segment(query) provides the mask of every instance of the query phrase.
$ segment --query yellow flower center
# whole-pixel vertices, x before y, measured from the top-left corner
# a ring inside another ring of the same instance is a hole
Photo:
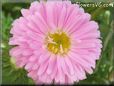
[[[59,32],[59,31],[52,34],[52,32],[51,34],[50,32],[46,38],[46,44],[48,51],[52,52],[54,54],[61,54],[61,55],[65,54],[69,51],[71,43],[70,44],[70,39],[65,32]]]

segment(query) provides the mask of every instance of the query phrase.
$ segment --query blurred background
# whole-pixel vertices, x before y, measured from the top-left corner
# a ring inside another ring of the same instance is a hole
[[[76,3],[81,4],[81,5],[85,10],[85,12],[87,12],[91,14],[93,20],[97,21],[99,24],[100,29],[101,33],[101,40],[103,41],[103,45],[102,52],[100,59],[97,61],[96,65],[96,69],[95,69],[93,74],[91,75],[87,75],[87,79],[83,80],[78,83],[74,83],[77,84],[114,84],[114,5],[114,1],[112,0],[94,0],[95,1],[105,1],[101,3],[102,4],[100,5],[109,3],[113,4],[111,7],[111,5],[107,6],[96,7],[94,6],[87,7],[83,4],[94,4],[93,0],[74,0],[70,0],[73,2],[71,3]],[[14,63],[10,58],[9,54],[9,50],[10,50],[12,46],[9,46],[8,43],[9,39],[11,35],[9,32],[10,32],[12,22],[17,18],[19,18],[21,15],[20,10],[23,8],[27,8],[30,6],[30,2],[32,1],[26,0],[17,0],[19,2],[14,2],[15,0],[14,1],[10,0],[2,0],[2,7],[1,18],[0,22],[2,22],[2,40],[1,44],[2,52],[2,84],[34,84],[34,83],[31,78],[29,78],[27,77],[27,73],[24,69],[20,68],[17,68]]]

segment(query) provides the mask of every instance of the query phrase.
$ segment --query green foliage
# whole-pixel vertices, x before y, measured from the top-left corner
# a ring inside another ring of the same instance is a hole
[[[102,53],[100,58],[101,59],[97,61],[96,65],[96,69],[95,69],[93,74],[91,75],[87,75],[87,79],[83,80],[75,84],[108,84],[113,83],[114,85],[114,46],[113,48],[114,42],[114,7],[106,7],[108,8],[100,7],[84,7],[85,11],[90,13],[92,15],[92,19],[93,19],[99,23],[100,31],[101,31],[101,35],[103,43]],[[8,45],[8,43],[10,36],[11,36],[9,32],[10,32],[11,26],[12,21],[20,16],[21,16],[20,11],[21,8],[28,8],[29,4],[30,3],[4,3],[2,6],[3,11],[2,12],[2,41],[1,45],[3,53],[2,51],[2,69],[3,73],[2,78],[2,84],[33,84],[35,83],[31,79],[27,77],[27,73],[24,69],[20,68],[16,68],[11,62],[9,54],[9,49],[12,47]],[[74,4],[76,0],[72,1]]]

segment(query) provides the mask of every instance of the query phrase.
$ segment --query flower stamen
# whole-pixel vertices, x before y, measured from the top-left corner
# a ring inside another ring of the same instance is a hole
[[[62,54],[60,55],[66,54],[69,50],[70,46],[71,42],[70,44],[70,39],[67,35],[66,33],[59,31],[58,31],[54,33],[49,33],[47,37],[46,38],[46,43],[48,51],[49,51],[55,54]]]

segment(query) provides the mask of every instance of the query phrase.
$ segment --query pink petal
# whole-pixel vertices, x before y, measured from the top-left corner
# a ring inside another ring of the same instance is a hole
[[[37,73],[38,76],[43,74],[45,72],[48,65],[48,63],[47,61],[44,65],[44,63],[40,65],[38,70]]]
[[[21,9],[21,12],[24,17],[28,16],[29,14],[30,16],[30,11],[27,9]]]
[[[53,71],[55,63],[55,56],[52,54],[49,59],[49,64],[47,70],[47,74],[51,74]]]
[[[61,10],[60,17],[58,22],[58,26],[59,28],[63,28],[64,23],[66,15],[65,16],[66,12],[66,7],[64,5],[63,8]]]
[[[67,57],[65,58],[65,62],[67,66],[69,69],[71,75],[75,74],[74,73],[73,64],[72,64],[70,59]]]
[[[39,60],[39,64],[43,64],[45,61],[49,61],[50,55],[49,53],[42,53],[44,54],[40,55]]]

